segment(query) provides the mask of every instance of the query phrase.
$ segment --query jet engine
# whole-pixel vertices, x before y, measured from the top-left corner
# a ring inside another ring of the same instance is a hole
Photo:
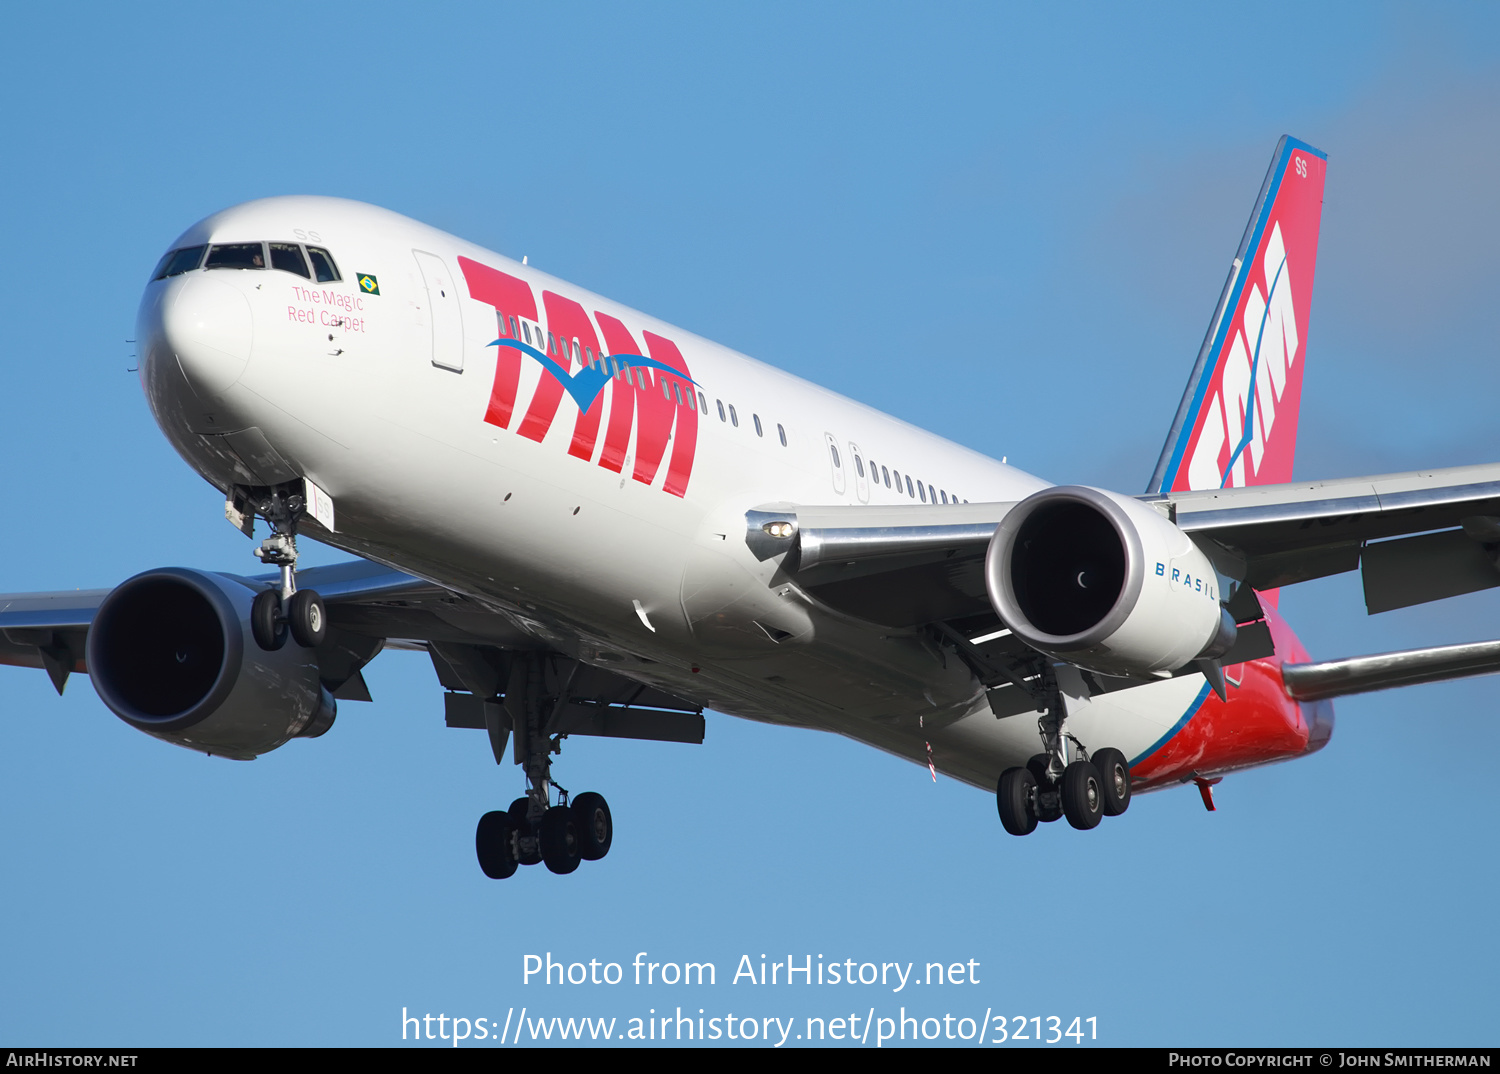
[[[255,645],[248,620],[255,590],[227,576],[183,568],[165,568],[139,574],[116,587],[99,606],[87,638],[87,665],[93,685],[106,706],[129,725],[166,741],[210,754],[248,760],[279,746],[294,737],[318,737],[333,724],[337,704],[321,683],[315,651],[290,643],[271,653]]]
[[[1009,511],[991,539],[986,558],[986,583],[992,606],[1015,636],[1041,652],[1108,675],[1146,675],[1172,672],[1194,660],[1222,655],[1235,641],[1235,621],[1221,608],[1218,577],[1207,557],[1181,529],[1150,506],[1130,498],[1090,487],[1062,486],[1035,493]]]

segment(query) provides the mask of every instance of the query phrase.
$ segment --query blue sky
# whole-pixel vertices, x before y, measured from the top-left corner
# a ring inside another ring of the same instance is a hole
[[[221,519],[220,502],[158,435],[130,368],[135,305],[150,268],[178,231],[210,212],[256,196],[313,192],[368,200],[463,235],[1054,480],[1143,489],[1277,137],[1291,132],[1330,157],[1296,473],[1309,479],[1496,460],[1492,255],[1500,223],[1500,18],[1480,4],[1113,8],[1105,5],[366,5],[35,7],[11,13],[0,45],[3,356],[1,591],[109,586],[147,567],[175,564],[248,571],[251,545]],[[1002,833],[991,797],[847,741],[710,716],[703,747],[572,739],[564,783],[608,794],[619,830],[609,859],[561,879],[536,868],[498,885],[473,864],[474,819],[518,793],[519,777],[492,765],[482,734],[443,728],[440,689],[423,656],[388,652],[366,671],[376,703],[344,706],[333,732],[244,765],[206,758],[147,739],[107,713],[82,677],[59,700],[42,674],[0,668],[0,1045],[399,1044],[402,1011],[504,1020],[507,1012],[621,1018],[682,1009],[707,1016],[1022,1015],[1097,1018],[1099,1040],[1115,1044],[1492,1044],[1500,944],[1493,912],[1496,682],[1488,678],[1340,701],[1333,743],[1315,758],[1226,778],[1210,815],[1190,788],[1145,797],[1091,834],[1051,824],[1023,841]],[[1355,576],[1289,589],[1281,606],[1313,654],[1327,657],[1497,636],[1496,592],[1367,619]],[[740,956],[866,962],[977,962],[979,983],[907,990],[730,984]],[[714,961],[715,987],[524,985],[523,956],[549,952],[562,961]]]

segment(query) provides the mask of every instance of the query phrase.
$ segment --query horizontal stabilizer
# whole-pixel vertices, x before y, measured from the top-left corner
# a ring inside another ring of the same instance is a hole
[[[1282,665],[1286,694],[1299,701],[1311,701],[1396,687],[1448,680],[1500,671],[1500,641],[1486,641],[1372,655],[1318,663]]]

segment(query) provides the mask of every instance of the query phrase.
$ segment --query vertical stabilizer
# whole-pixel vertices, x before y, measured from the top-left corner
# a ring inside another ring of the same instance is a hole
[[[1154,493],[1280,483],[1291,480],[1326,167],[1325,153],[1285,135],[1278,145],[1147,492]]]

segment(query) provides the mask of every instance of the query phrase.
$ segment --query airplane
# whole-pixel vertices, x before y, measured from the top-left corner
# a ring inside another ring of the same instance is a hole
[[[137,322],[140,384],[156,422],[181,457],[225,496],[225,518],[252,540],[265,574],[164,566],[102,590],[0,595],[0,663],[44,670],[60,694],[72,673],[86,673],[107,709],[145,734],[213,756],[246,760],[331,729],[339,704],[371,700],[361,669],[386,648],[426,651],[443,690],[446,726],[482,732],[496,763],[521,766],[528,793],[477,821],[475,853],[484,875],[500,880],[538,862],[562,875],[609,853],[614,821],[602,794],[568,792],[552,760],[571,734],[701,744],[707,709],[773,724],[834,732],[993,793],[1002,828],[1017,836],[1062,818],[1081,831],[1124,813],[1134,795],[1192,783],[1208,809],[1225,774],[1315,753],[1331,739],[1334,696],[1500,670],[1500,641],[1314,662],[1277,609],[1281,587],[1359,569],[1371,614],[1500,585],[1500,465],[1299,483],[1292,475],[1326,165],[1324,153],[1289,136],[1279,141],[1146,492],[1055,485],[511,259],[381,208],[331,197],[287,196],[248,202],[194,223],[168,247],[144,289]],[[298,569],[302,535],[358,556],[346,564]]]

